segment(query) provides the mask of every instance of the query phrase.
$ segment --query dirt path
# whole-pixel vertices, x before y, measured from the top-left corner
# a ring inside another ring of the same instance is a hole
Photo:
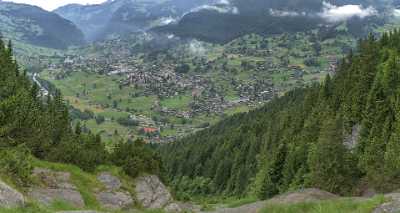
[[[257,202],[249,204],[235,208],[221,208],[214,211],[208,212],[201,212],[204,213],[258,213],[261,209],[265,207],[266,203],[266,201],[261,201]]]

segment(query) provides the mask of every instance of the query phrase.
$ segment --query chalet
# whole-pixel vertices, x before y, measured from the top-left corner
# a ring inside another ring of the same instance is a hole
[[[158,131],[158,129],[157,128],[149,127],[145,127],[142,129],[145,134],[157,133]]]

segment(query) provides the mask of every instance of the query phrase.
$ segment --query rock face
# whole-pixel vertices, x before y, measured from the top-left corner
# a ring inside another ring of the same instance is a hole
[[[357,125],[354,126],[353,125],[351,134],[347,135],[344,139],[344,143],[343,143],[347,149],[354,149],[358,143],[358,139],[360,134],[361,128],[361,126],[357,124]]]
[[[145,208],[156,209],[163,209],[170,212],[180,212],[183,210],[178,203],[174,203],[173,199],[170,193],[163,183],[159,179],[157,176],[151,175],[149,176],[143,176],[136,179],[136,186],[135,190],[138,202]]]
[[[329,192],[323,191],[319,189],[313,188],[309,188],[311,189],[305,189],[294,192],[284,193],[286,194],[279,195],[269,200],[268,203],[279,204],[292,204],[305,202],[309,202],[325,200],[326,200],[338,198],[340,197],[336,195]]]
[[[52,171],[47,169],[35,168],[33,175],[39,179],[43,184],[43,186],[31,188],[28,195],[34,199],[45,205],[49,205],[56,201],[62,201],[67,202],[71,204],[76,207],[84,207],[84,202],[82,197],[80,193],[77,189],[75,185],[70,182],[70,173],[64,172],[58,172]]]
[[[96,195],[97,199],[102,206],[106,208],[115,209],[120,209],[127,208],[132,205],[133,205],[134,202],[129,192],[125,191],[121,189],[122,185],[120,180],[116,177],[112,175],[109,173],[101,173],[97,178],[105,187],[105,191],[101,191]]]
[[[20,207],[24,206],[25,202],[23,195],[6,184],[0,180],[0,207],[7,208]]]
[[[120,189],[122,185],[120,180],[116,177],[112,175],[109,173],[103,172],[105,173],[101,173],[97,178],[100,182],[104,184],[104,185],[107,189],[108,190],[116,190]]]
[[[372,212],[375,213],[396,213],[400,212],[400,193],[393,193],[385,195],[385,198],[389,199],[390,201],[379,206]]]

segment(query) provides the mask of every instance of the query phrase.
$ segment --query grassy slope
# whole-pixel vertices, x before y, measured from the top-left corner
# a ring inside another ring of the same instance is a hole
[[[46,161],[35,160],[33,163],[34,167],[45,168],[55,171],[68,172],[71,174],[71,182],[75,185],[85,201],[85,209],[92,210],[105,211],[109,212],[109,210],[102,208],[97,201],[95,195],[95,191],[104,187],[97,179],[97,174],[104,172],[109,172],[117,177],[121,180],[123,189],[129,192],[134,196],[134,180],[125,174],[120,168],[112,166],[101,166],[93,173],[87,173],[75,166],[65,164],[45,162]],[[49,206],[43,206],[29,199],[25,208],[9,209],[0,209],[0,213],[47,213],[68,210],[75,210],[77,209],[67,203],[60,202],[56,202]],[[162,211],[156,210],[142,210],[137,213],[162,213]],[[124,211],[112,211],[118,213]],[[37,182],[33,179],[33,183]]]

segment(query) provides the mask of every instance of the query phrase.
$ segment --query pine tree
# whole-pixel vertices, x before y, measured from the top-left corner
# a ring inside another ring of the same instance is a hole
[[[355,181],[355,172],[352,171],[354,167],[351,160],[349,152],[343,144],[343,134],[342,119],[339,117],[327,118],[324,123],[317,143],[312,147],[308,161],[308,163],[310,170],[307,181],[308,185],[332,192],[343,194],[351,190]]]

